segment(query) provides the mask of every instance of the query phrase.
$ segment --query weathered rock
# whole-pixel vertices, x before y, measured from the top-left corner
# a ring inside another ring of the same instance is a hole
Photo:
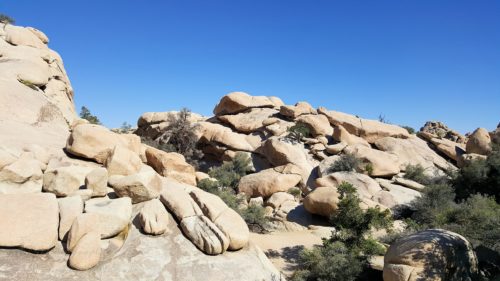
[[[188,192],[181,187],[177,185],[173,184],[169,184],[162,192],[160,196],[161,202],[176,216],[179,221],[182,221],[183,218],[195,216],[204,214],[200,208],[191,197]]]
[[[419,183],[412,180],[401,177],[394,177],[394,182],[401,185],[412,189],[418,191],[423,191],[425,188],[425,186]]]
[[[463,154],[458,158],[457,165],[460,169],[461,168],[469,164],[474,161],[479,160],[483,160],[487,159],[487,157],[486,155],[474,154],[470,153],[472,154]]]
[[[470,135],[466,145],[466,148],[467,154],[476,153],[474,154],[487,155],[492,151],[491,144],[491,138],[488,131],[486,129],[482,128],[478,128]]]
[[[379,149],[397,156],[400,164],[400,168],[403,172],[408,165],[421,165],[425,170],[427,175],[435,175],[440,170],[457,169],[431,149],[429,147],[425,141],[412,135],[409,139],[400,139],[389,137],[380,139],[375,142],[375,146]]]
[[[70,228],[67,237],[66,248],[70,253],[77,246],[82,237],[89,233],[93,232],[100,233],[100,227],[99,229],[100,222],[100,218],[99,214],[93,213],[84,213],[78,215],[73,221]]]
[[[213,222],[224,234],[229,240],[229,244],[228,249],[233,251],[241,249],[247,245],[249,240],[249,229],[246,223],[236,211],[230,208],[228,208],[220,214]]]
[[[275,117],[271,117],[264,121],[263,122],[264,127],[265,126],[267,131],[268,131],[274,136],[281,136],[288,132],[289,131],[287,130],[295,124],[292,122],[286,121]]]
[[[450,140],[444,139],[433,138],[429,140],[434,146],[435,144],[436,149],[451,159],[455,161],[459,161],[460,156],[465,153],[465,145],[463,144],[454,142]]]
[[[196,171],[198,172],[195,172],[196,179],[197,183],[198,183],[203,180],[206,179],[210,179],[210,175],[206,174],[207,173]]]
[[[290,164],[290,165],[267,169],[257,173],[247,175],[241,178],[238,187],[238,192],[247,194],[248,196],[255,197],[262,197],[267,198],[276,192],[285,191],[297,185],[302,180],[301,171],[295,166]]]
[[[28,154],[24,154],[12,163],[4,167],[0,172],[0,194],[30,193],[36,193],[41,191],[42,187],[43,175],[41,170],[39,161],[32,158],[32,156]]]
[[[7,149],[3,147],[0,147],[0,170],[16,161],[17,159],[17,157]]]
[[[390,246],[384,258],[384,269],[383,271],[384,281],[406,281],[429,280],[476,280],[478,271],[477,266],[477,260],[471,245],[465,238],[455,233],[444,230],[432,229],[416,233],[402,238],[398,240]]]
[[[398,157],[392,154],[360,145],[354,146],[349,146],[344,149],[344,152],[352,154],[363,162],[364,166],[363,168],[370,173],[371,176],[378,177],[386,177],[395,175],[400,172],[400,165]],[[371,167],[370,169],[366,167],[367,165]]]
[[[299,102],[294,105],[295,106],[289,105],[284,105],[280,107],[280,114],[284,116],[289,117],[294,119],[302,115],[307,114],[317,114],[316,110],[308,103],[306,102]]]
[[[72,268],[78,270],[87,270],[97,265],[100,259],[101,255],[100,234],[94,231],[85,234],[78,242],[78,244],[74,248],[70,256],[68,264]]]
[[[154,199],[146,202],[139,213],[139,220],[142,228],[145,233],[155,235],[160,235],[166,232],[167,230],[169,219],[168,213],[162,203],[158,199]]]
[[[330,169],[335,162],[341,159],[341,157],[337,155],[336,155],[325,158],[321,161],[317,168],[318,172],[318,176],[321,177],[327,176],[330,172]]]
[[[341,142],[336,144],[330,145],[326,145],[325,148],[326,152],[330,154],[338,154],[344,150],[347,146],[347,143],[346,143]]]
[[[356,136],[358,136],[364,139],[370,143],[373,143],[380,138],[387,137],[408,138],[409,134],[407,130],[398,126],[384,123],[378,121],[359,118],[355,116],[335,111],[329,111],[321,106],[317,112],[326,116],[327,116],[331,124],[335,126],[342,126],[350,133]]]
[[[225,127],[221,125],[207,122],[198,122],[198,128],[197,132],[201,143],[210,144],[221,144],[230,149],[238,151],[245,151],[252,152],[260,146],[260,137],[246,135],[233,132],[230,128]]]
[[[105,164],[107,169],[110,176],[115,175],[121,175],[126,176],[134,174],[140,171],[143,163],[138,155],[130,150],[120,145],[116,145],[106,160]]]
[[[466,142],[466,137],[455,131],[447,127],[444,123],[437,121],[429,121],[425,123],[425,124],[420,130],[420,132],[425,133],[431,134],[434,138],[443,138],[451,141],[457,143],[461,143],[465,144]]]
[[[303,204],[305,208],[309,213],[329,217],[338,209],[337,205],[339,201],[339,195],[335,187],[317,187],[304,198]]]
[[[343,182],[347,182],[351,184],[356,188],[358,195],[361,199],[363,198],[372,199],[374,195],[382,190],[378,183],[367,175],[351,172],[336,172],[332,173],[325,177],[319,178],[316,181],[316,186],[319,187],[325,186],[330,187],[337,187]]]
[[[206,254],[211,255],[216,255],[224,253],[228,249],[229,245],[229,241],[227,237],[218,229],[216,225],[205,216],[201,215],[202,216],[196,216],[186,217],[181,221],[180,226],[184,234],[202,251]]]
[[[105,196],[108,192],[107,184],[108,182],[108,173],[107,169],[103,168],[97,168],[93,170],[85,177],[85,184],[86,188],[92,191],[92,197],[101,197]]]
[[[351,134],[342,126],[338,124],[334,129],[333,135],[332,136],[335,141],[346,144],[351,146],[358,145],[362,146],[371,147],[369,143],[364,139]]]
[[[146,156],[148,165],[152,166],[158,173],[166,177],[170,177],[175,179],[181,182],[192,185],[196,185],[196,180],[195,169],[190,165],[186,162],[185,158],[181,154],[173,152],[168,153],[155,148],[149,147],[146,150]]]
[[[99,215],[99,222],[98,227],[102,239],[112,237],[127,228],[130,222],[132,210],[131,198],[125,197],[116,199],[98,198],[91,199],[85,202],[85,212],[97,214]]]
[[[76,166],[69,166],[65,167],[61,167],[48,171],[44,174],[43,181],[43,190],[46,192],[50,192],[56,194],[56,196],[66,196],[74,194],[82,185],[81,174],[80,167]]]
[[[266,202],[266,206],[270,206],[275,209],[279,208],[284,202],[289,201],[295,201],[295,197],[291,194],[284,192],[278,192],[276,193],[275,193],[271,196],[269,198]]]
[[[4,26],[5,36],[5,40],[13,45],[20,46],[28,46],[40,49],[48,48],[43,41],[33,32],[27,28],[8,24]]]
[[[276,102],[282,102],[277,98],[270,99],[269,97],[259,96],[251,96],[245,93],[241,92],[233,92],[223,97],[214,109],[213,113],[217,116],[221,115],[232,114],[238,113],[251,108],[271,108],[276,107]]]
[[[109,185],[113,188],[116,194],[121,197],[130,197],[133,204],[139,203],[141,202],[150,200],[158,197],[161,191],[162,187],[162,182],[160,176],[154,171],[146,171],[135,174],[128,176],[111,176],[108,181]]]
[[[251,133],[257,130],[263,126],[263,121],[267,120],[270,116],[275,115],[278,111],[274,109],[270,108],[253,108],[235,115],[226,115],[218,116],[217,118],[222,121],[231,125],[237,131],[243,133]]]
[[[408,205],[414,200],[421,196],[421,193],[413,189],[402,186],[398,184],[394,184],[392,181],[383,179],[375,179],[383,189],[388,191],[392,195],[395,205]]]
[[[102,164],[106,161],[111,150],[117,145],[119,145],[130,150],[139,155],[141,148],[139,136],[128,134],[118,134],[113,132],[102,126],[90,124],[82,124],[75,127],[67,141],[66,150],[73,155],[90,159]]]
[[[59,211],[59,240],[65,240],[68,233],[76,217],[83,213],[84,206],[82,198],[79,196],[72,196],[58,199]]]
[[[264,204],[264,199],[261,197],[253,197],[255,198],[250,198],[248,204],[250,206],[263,206]]]
[[[311,133],[315,136],[321,136],[332,135],[333,131],[333,129],[330,124],[327,118],[323,115],[312,114],[309,114],[305,115],[301,115],[301,116],[297,118],[297,121],[302,123],[305,124],[311,128]]]
[[[0,247],[19,247],[25,249],[39,251],[44,251],[49,250],[55,246],[58,236],[59,214],[58,204],[55,195],[48,193],[39,193],[35,194],[0,194]]]

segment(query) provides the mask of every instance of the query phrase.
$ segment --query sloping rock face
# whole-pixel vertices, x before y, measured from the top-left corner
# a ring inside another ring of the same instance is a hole
[[[141,234],[136,225],[132,225],[124,244],[119,251],[114,251],[107,255],[103,253],[99,264],[90,270],[84,271],[76,271],[65,266],[69,256],[64,252],[62,245],[58,244],[50,253],[35,255],[27,252],[14,250],[0,250],[0,263],[2,267],[0,274],[0,278],[4,277],[13,280],[76,280],[97,281],[108,280],[112,281],[133,280],[170,280],[174,281],[191,280],[241,280],[245,281],[264,280],[272,280],[279,277],[279,274],[260,249],[252,244],[239,251],[226,253],[216,256],[208,256],[199,251],[182,233],[175,221],[170,215],[167,233],[161,236],[150,236]],[[112,245],[108,243],[103,243],[110,245],[102,251],[109,252]],[[37,274],[33,276],[33,268],[37,268]]]
[[[433,229],[420,232],[401,238],[390,246],[384,258],[384,270],[383,268],[384,281],[406,281],[429,280],[477,280],[477,260],[471,244],[463,237],[455,233],[449,231],[437,229]]]
[[[24,146],[35,143],[47,147],[61,147],[67,137],[68,127],[76,117],[73,101],[73,90],[66,73],[62,59],[56,52],[47,47],[48,39],[41,31],[33,31],[34,29],[0,23],[0,94],[0,131],[9,133],[0,134],[0,143],[10,147],[20,149]]]

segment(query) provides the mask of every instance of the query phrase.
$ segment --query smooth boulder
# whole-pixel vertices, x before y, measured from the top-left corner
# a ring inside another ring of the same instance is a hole
[[[148,234],[155,235],[160,235],[166,232],[168,226],[169,220],[169,216],[163,204],[157,199],[156,199],[145,202],[145,203],[138,215],[140,224],[143,231]]]
[[[149,147],[145,151],[148,165],[154,168],[156,172],[163,176],[172,178],[177,180],[177,181],[192,185],[196,185],[196,180],[195,169],[191,165],[187,163],[183,155],[173,152],[168,153],[164,151],[155,148]]]
[[[109,179],[109,184],[113,189],[118,196],[123,197],[130,197],[133,204],[139,203],[141,202],[150,200],[158,197],[161,191],[162,187],[162,182],[160,176],[154,171],[147,171],[139,173],[128,176],[111,176]]]
[[[126,197],[116,199],[98,198],[91,199],[85,202],[85,212],[99,215],[99,222],[98,227],[102,239],[106,238],[113,237],[127,228],[131,220],[132,208],[131,198]]]

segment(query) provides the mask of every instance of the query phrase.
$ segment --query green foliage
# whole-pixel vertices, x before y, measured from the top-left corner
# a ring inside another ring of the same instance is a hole
[[[373,169],[374,169],[372,164],[371,163],[367,163],[365,166],[364,170],[365,170],[368,175],[372,175],[373,171]]]
[[[211,177],[217,179],[220,185],[226,187],[230,187],[236,189],[237,186],[241,177],[245,175],[248,171],[251,160],[245,153],[237,153],[235,157],[232,161],[224,162],[221,166],[210,169],[208,173]]]
[[[458,172],[452,182],[456,192],[457,198],[458,200],[465,199],[476,193],[493,196],[500,204],[500,150],[498,146],[493,146],[493,150],[486,160],[482,159],[478,159],[470,162]]]
[[[83,106],[82,107],[80,113],[80,117],[86,120],[90,122],[88,123],[94,124],[101,125],[101,123],[97,116],[91,114],[90,110],[87,107]]]
[[[9,16],[4,14],[0,14],[0,23],[9,24],[14,24],[15,22],[15,20]]]
[[[119,130],[120,133],[127,133],[132,129],[132,125],[128,124],[130,123],[124,122],[123,122]]]
[[[404,178],[409,179],[414,181],[425,185],[429,183],[429,178],[424,174],[425,170],[420,164],[416,164],[418,165],[407,165],[406,168]]]
[[[401,127],[407,130],[409,134],[415,134],[415,129],[409,126],[403,126]]]
[[[361,162],[358,158],[352,154],[348,153],[341,155],[339,160],[335,161],[332,165],[328,170],[329,174],[330,173],[345,171],[351,172],[357,170]]]
[[[196,133],[197,127],[193,126],[190,121],[191,111],[186,108],[182,108],[177,114],[169,116],[167,120],[168,125],[164,130],[164,132],[155,141],[164,148],[162,149],[169,152],[176,152],[182,154],[190,164],[197,166],[199,160],[202,156],[202,152],[196,148],[198,139]]]
[[[288,133],[287,138],[295,142],[300,142],[303,138],[307,137],[311,137],[312,133],[310,128],[308,125],[301,122],[297,122],[296,124],[288,129]]]
[[[300,189],[301,188],[293,187],[295,188],[290,188],[287,192],[295,197],[296,197],[296,198],[301,196],[302,192]]]
[[[238,207],[241,201],[235,194],[234,190],[226,188],[220,187],[219,183],[212,179],[204,179],[198,182],[198,187],[203,190],[216,195],[219,197],[231,208],[238,211]]]
[[[311,249],[302,251],[300,255],[299,260],[302,269],[294,273],[291,279],[293,281],[307,281],[311,280],[326,281],[334,280],[351,281],[355,281],[364,269],[366,262],[358,256],[343,243],[339,241],[333,242],[325,241],[322,246]]]
[[[359,205],[361,200],[357,197],[356,188],[351,184],[343,181],[338,188],[340,199],[338,206],[338,210],[331,216],[330,220],[332,224],[338,231],[332,234],[331,239],[324,239],[322,245],[309,250],[303,250],[300,255],[299,260],[300,270],[296,271],[291,280],[305,280],[309,281],[316,280],[358,280],[364,269],[366,269],[368,258],[373,255],[382,255],[385,251],[383,246],[366,235],[370,229],[390,228],[392,221],[389,211],[382,211],[377,208],[370,208],[364,212]]]
[[[259,205],[250,205],[246,208],[238,210],[240,214],[247,224],[249,225],[250,229],[256,232],[260,232],[264,231],[265,228],[268,221],[267,217],[265,215],[265,208]]]

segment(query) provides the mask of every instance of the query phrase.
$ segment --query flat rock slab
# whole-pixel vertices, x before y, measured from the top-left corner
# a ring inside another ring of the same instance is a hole
[[[55,195],[48,193],[38,193],[36,194],[6,194],[0,195],[0,247],[19,247],[25,249],[37,251],[45,251],[53,248],[57,241],[58,236],[59,216],[59,208]],[[0,262],[0,280],[2,280],[1,272],[4,262]],[[14,263],[19,261],[13,259]]]
[[[0,249],[0,280],[34,281],[39,280],[76,280],[85,281],[104,280],[108,281],[139,280],[149,281],[154,280],[191,280],[213,281],[222,280],[240,280],[244,281],[265,280],[272,280],[273,276],[280,276],[277,271],[259,248],[252,244],[239,251],[226,253],[216,256],[208,256],[199,251],[180,231],[174,219],[170,217],[169,221],[168,232],[160,236],[152,236],[141,234],[134,224],[124,245],[112,258],[105,258],[95,267],[87,271],[75,271],[67,267],[68,254],[65,254],[60,243],[51,251],[45,254],[34,254],[14,249]]]

